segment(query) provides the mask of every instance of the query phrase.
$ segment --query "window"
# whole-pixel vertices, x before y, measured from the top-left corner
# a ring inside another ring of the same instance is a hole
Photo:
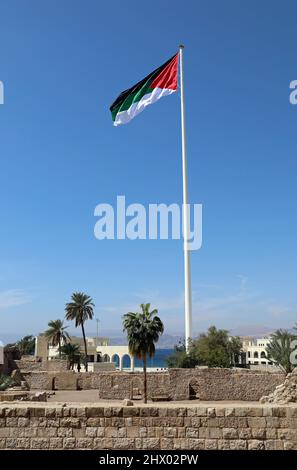
[[[254,358],[258,358],[258,352],[256,352],[258,351],[254,352]]]
[[[266,356],[265,351],[262,351],[261,354],[261,358],[265,358]]]

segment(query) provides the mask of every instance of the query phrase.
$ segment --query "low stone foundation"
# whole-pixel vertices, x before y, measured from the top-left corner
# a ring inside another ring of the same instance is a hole
[[[53,403],[48,405],[34,404],[27,405],[21,404],[0,404],[0,449],[111,449],[115,450],[128,449],[155,449],[210,450],[214,449],[249,450],[286,450],[297,449],[297,405],[276,406],[270,405],[262,405],[204,406],[179,406],[175,404],[158,406],[145,405],[128,407],[91,405],[63,406]]]
[[[283,383],[285,374],[279,373],[269,373],[245,370],[219,369],[211,369],[171,369],[165,372],[148,373],[148,397],[152,399],[157,396],[166,396],[171,400],[188,400],[192,398],[208,401],[233,400],[258,401],[263,395],[267,395],[274,391],[275,387]],[[139,372],[130,373],[124,372],[100,372],[76,373],[72,371],[21,371],[23,376],[31,390],[84,390],[97,389],[99,399],[120,400],[126,398],[133,399],[136,395],[143,394],[143,373]]]
[[[264,395],[271,393],[277,385],[281,384],[284,380],[284,374],[280,373],[269,373],[246,370],[237,370],[217,368],[205,369],[200,369],[171,369],[167,372],[161,373],[149,373],[147,386],[149,399],[159,395],[167,395],[170,400],[187,400],[194,398],[206,401],[236,400],[251,401],[257,401]],[[98,390],[100,399],[116,399],[133,398],[133,389],[138,388],[142,393],[143,389],[143,373],[101,373],[100,377]]]

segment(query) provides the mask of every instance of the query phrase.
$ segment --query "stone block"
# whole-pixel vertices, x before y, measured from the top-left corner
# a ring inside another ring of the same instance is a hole
[[[286,417],[286,408],[282,407],[273,407],[272,410],[272,416],[275,417]]]
[[[164,428],[164,438],[173,438],[177,437],[177,428],[173,427],[166,427],[168,428]]]
[[[216,439],[206,439],[205,442],[205,450],[216,450],[218,448],[218,444]]]
[[[282,444],[284,445],[284,450],[297,450],[297,441],[286,441]]]
[[[71,438],[73,435],[73,428],[63,428],[61,427],[57,429],[57,436],[63,438]]]
[[[280,418],[276,417],[266,417],[266,424],[267,428],[273,428],[271,429],[279,428],[280,426]]]
[[[18,427],[18,418],[14,417],[7,417],[6,420],[6,426],[9,427]]]
[[[0,449],[5,449],[6,447],[6,439],[4,438],[0,438]]]
[[[77,438],[76,441],[76,448],[79,449],[92,449],[93,447],[93,439],[91,438],[87,438],[88,437],[84,438]]]
[[[234,417],[235,415],[235,409],[233,408],[226,408],[225,411],[225,416],[228,417]]]
[[[265,428],[266,426],[266,418],[262,417],[252,417],[247,419],[248,423],[248,426],[252,428]]]
[[[31,449],[48,449],[49,447],[49,439],[45,438],[32,438],[31,441]]]
[[[63,427],[79,428],[81,426],[81,422],[80,422],[79,418],[63,418],[61,419],[60,420],[60,426]]]
[[[24,417],[20,417],[19,419],[18,417],[18,427],[25,427],[29,426],[29,418]]]
[[[205,448],[205,440],[203,439],[198,439],[190,438],[186,441],[188,441],[188,450],[204,450]]]
[[[238,430],[235,428],[223,428],[223,439],[237,439],[238,437]]]
[[[63,441],[63,448],[66,449],[75,449],[76,447],[76,439],[74,438],[64,438]]]
[[[230,440],[229,445],[230,450],[246,450],[247,448],[247,441],[243,439],[240,439],[236,440]]]
[[[283,441],[273,439],[273,440],[268,439],[264,441],[265,449],[266,450],[282,450],[284,449],[284,445]]]
[[[86,424],[87,426],[94,427],[104,426],[104,418],[98,418],[92,417],[87,419]]]
[[[38,428],[37,431],[37,437],[48,438],[53,437],[57,437],[57,428]]]
[[[19,417],[29,417],[29,412],[28,408],[18,408],[16,411],[16,416]]]
[[[186,437],[189,438],[198,438],[199,436],[199,429],[197,428],[186,428]]]
[[[266,429],[258,428],[252,428],[252,437],[255,439],[265,439],[266,437]]]
[[[264,441],[258,440],[252,440],[248,441],[248,450],[263,450],[265,449],[264,445]]]
[[[218,428],[209,428],[209,438],[212,439],[221,439],[223,434],[222,429]],[[200,438],[200,435],[199,436]]]
[[[54,408],[46,408],[45,411],[45,417],[50,418],[56,418],[56,409]]]
[[[103,449],[101,450],[108,449],[113,449],[114,447],[112,438],[95,438],[93,442],[94,449]]]
[[[108,408],[104,409],[104,407],[88,407],[85,409],[86,417],[89,418],[100,418],[107,415],[105,415],[105,410],[107,411],[110,416],[111,416],[111,408]]]
[[[162,450],[169,450],[174,449],[174,443],[175,439],[166,437],[160,439],[160,446]]]
[[[251,439],[252,435],[252,430],[249,428],[238,428],[238,435],[239,439],[243,439],[246,440]]]
[[[49,449],[55,450],[58,449],[62,449],[63,447],[63,439],[61,438],[50,438],[49,441]]]
[[[221,439],[219,440],[218,441],[218,449],[221,450],[229,450],[230,448],[230,444],[231,440],[227,440]]]
[[[133,449],[134,445],[134,439],[130,438],[113,438],[112,441],[114,450],[115,449],[121,449],[126,450]]]
[[[174,439],[173,445],[173,449],[179,450],[183,450],[187,449],[187,439],[183,438],[176,438],[178,439]]]
[[[85,433],[86,437],[92,438],[97,437],[97,428],[95,427],[86,427]]]

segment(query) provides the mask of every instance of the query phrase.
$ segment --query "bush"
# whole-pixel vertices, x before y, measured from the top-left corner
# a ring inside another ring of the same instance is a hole
[[[12,381],[11,377],[3,375],[0,375],[0,391],[4,391],[13,384],[13,379]]]

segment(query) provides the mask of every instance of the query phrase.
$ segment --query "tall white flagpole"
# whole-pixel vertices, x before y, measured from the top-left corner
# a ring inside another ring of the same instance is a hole
[[[184,90],[183,63],[183,53],[184,45],[179,45],[180,69],[180,86],[181,108],[182,153],[182,163],[183,185],[183,217],[184,257],[184,276],[185,298],[185,340],[186,350],[189,351],[189,341],[192,337],[192,303],[191,280],[190,255],[189,244],[190,234],[189,217],[190,213],[188,203],[188,192],[187,169],[186,146],[185,119]]]

